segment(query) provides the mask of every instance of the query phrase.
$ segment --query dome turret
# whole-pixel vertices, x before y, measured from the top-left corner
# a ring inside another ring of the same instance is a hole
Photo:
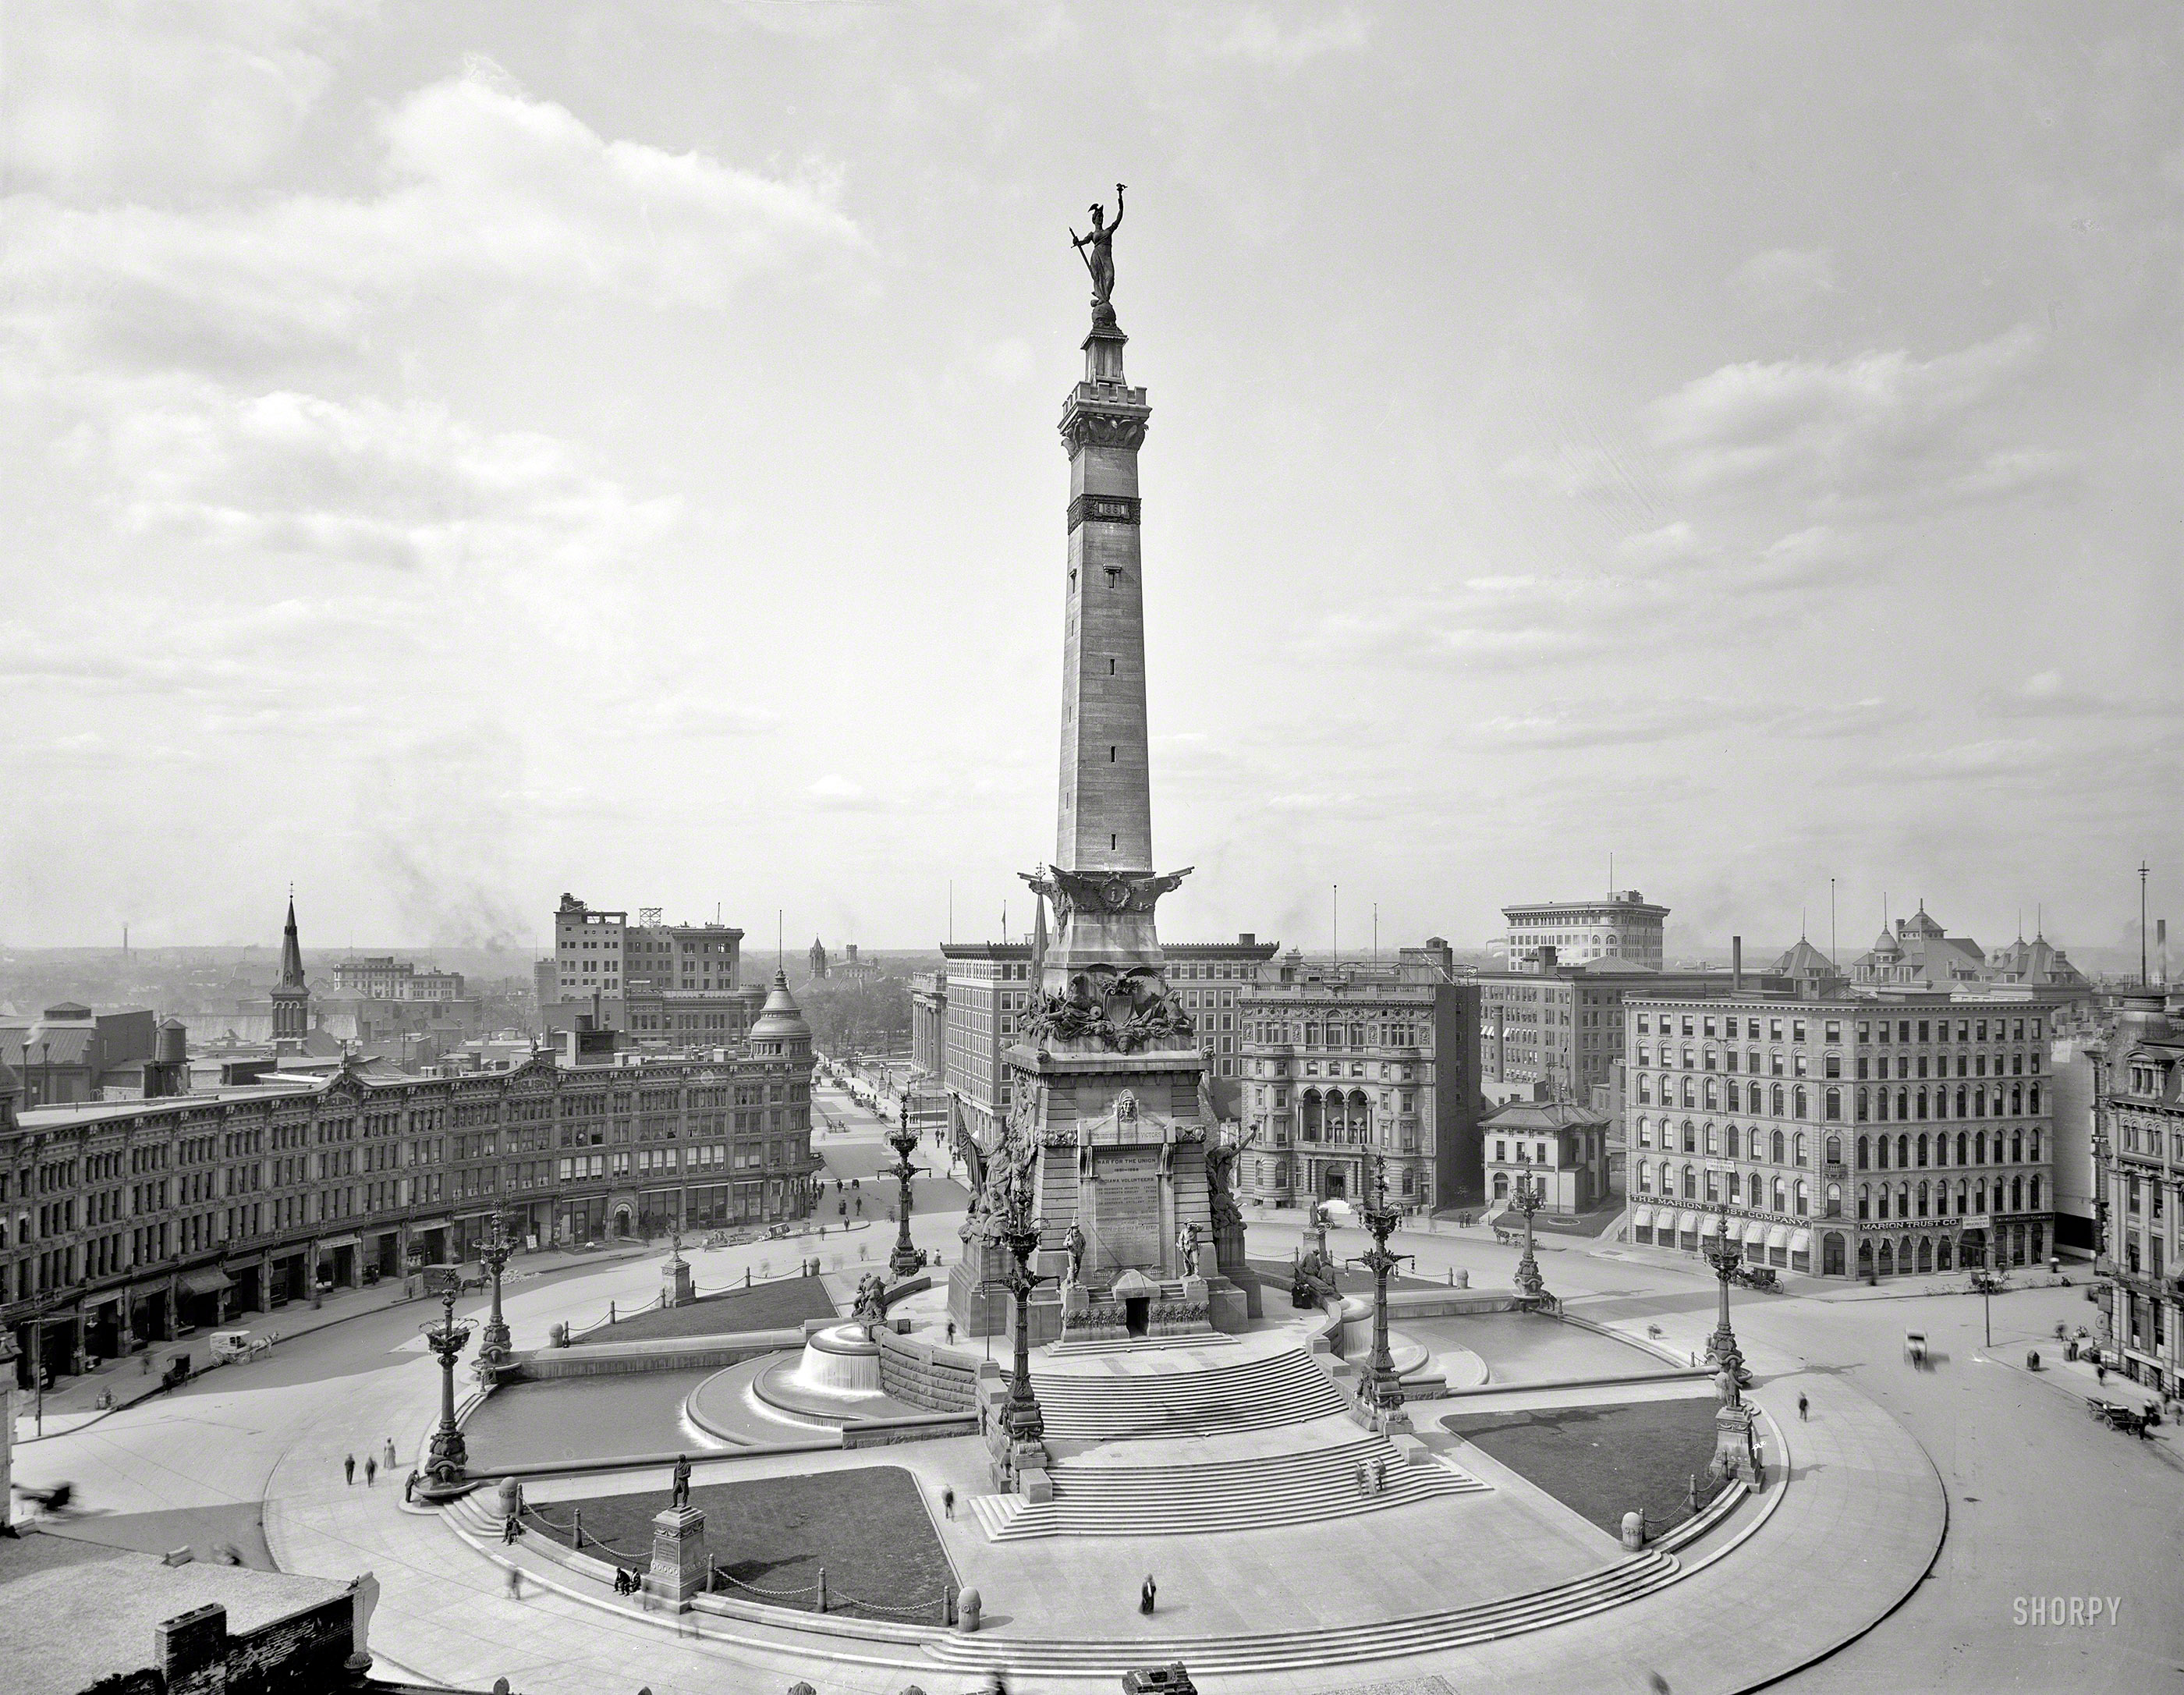
[[[760,1015],[749,1028],[749,1039],[754,1053],[799,1055],[808,1051],[812,1035],[811,1029],[788,986],[784,971],[777,970]]]

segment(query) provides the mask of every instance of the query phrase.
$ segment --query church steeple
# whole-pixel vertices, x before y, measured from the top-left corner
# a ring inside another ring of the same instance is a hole
[[[300,1044],[308,1033],[309,992],[301,959],[298,927],[292,887],[284,928],[279,983],[271,990],[271,1034],[276,1044],[290,1043]]]
[[[297,918],[292,889],[284,928],[280,981],[282,986],[294,988],[305,986],[306,981],[301,960]]]

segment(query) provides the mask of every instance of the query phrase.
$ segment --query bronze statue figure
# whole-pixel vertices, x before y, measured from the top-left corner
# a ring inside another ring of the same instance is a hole
[[[1084,1259],[1088,1246],[1087,1240],[1078,1223],[1072,1220],[1064,1242],[1068,1256],[1067,1284],[1073,1286],[1081,1281]]]
[[[1080,237],[1071,228],[1072,241],[1086,264],[1094,286],[1093,307],[1096,315],[1104,309],[1112,315],[1112,298],[1116,277],[1112,248],[1112,237],[1123,219],[1123,184],[1117,183],[1117,207],[1113,223],[1106,224],[1102,206],[1096,202],[1090,206],[1091,231]]]
[[[678,1454],[672,1472],[672,1484],[671,1503],[676,1508],[687,1508],[689,1505],[692,1469],[686,1457]]]

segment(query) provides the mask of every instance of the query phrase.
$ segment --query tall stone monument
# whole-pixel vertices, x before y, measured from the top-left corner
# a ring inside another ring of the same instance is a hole
[[[1145,390],[1128,384],[1114,309],[1112,237],[1122,221],[1119,185],[1117,218],[1077,239],[1095,286],[1083,378],[1065,400],[1060,430],[1070,465],[1058,829],[1054,861],[1026,875],[1039,898],[1031,1011],[1022,1040],[1007,1051],[1011,1106],[994,1146],[979,1149],[980,1191],[964,1232],[967,1249],[951,1272],[950,1307],[959,1325],[972,1335],[1000,1333],[1008,1324],[1008,1303],[994,1296],[1009,1268],[991,1223],[1028,1202],[1041,1230],[1036,1270],[1057,1280],[1041,1285],[1031,1304],[1032,1340],[1113,1340],[1243,1327],[1245,1294],[1218,1270],[1206,1141],[1217,1130],[1195,1028],[1167,983],[1154,909],[1187,873],[1157,873],[1151,845],[1138,461],[1150,415]]]

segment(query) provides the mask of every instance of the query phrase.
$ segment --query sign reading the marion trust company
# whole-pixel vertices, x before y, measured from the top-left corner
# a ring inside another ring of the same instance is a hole
[[[1159,1267],[1162,1237],[1158,1151],[1148,1150],[1097,1153],[1091,1182],[1091,1231],[1096,1265]]]

